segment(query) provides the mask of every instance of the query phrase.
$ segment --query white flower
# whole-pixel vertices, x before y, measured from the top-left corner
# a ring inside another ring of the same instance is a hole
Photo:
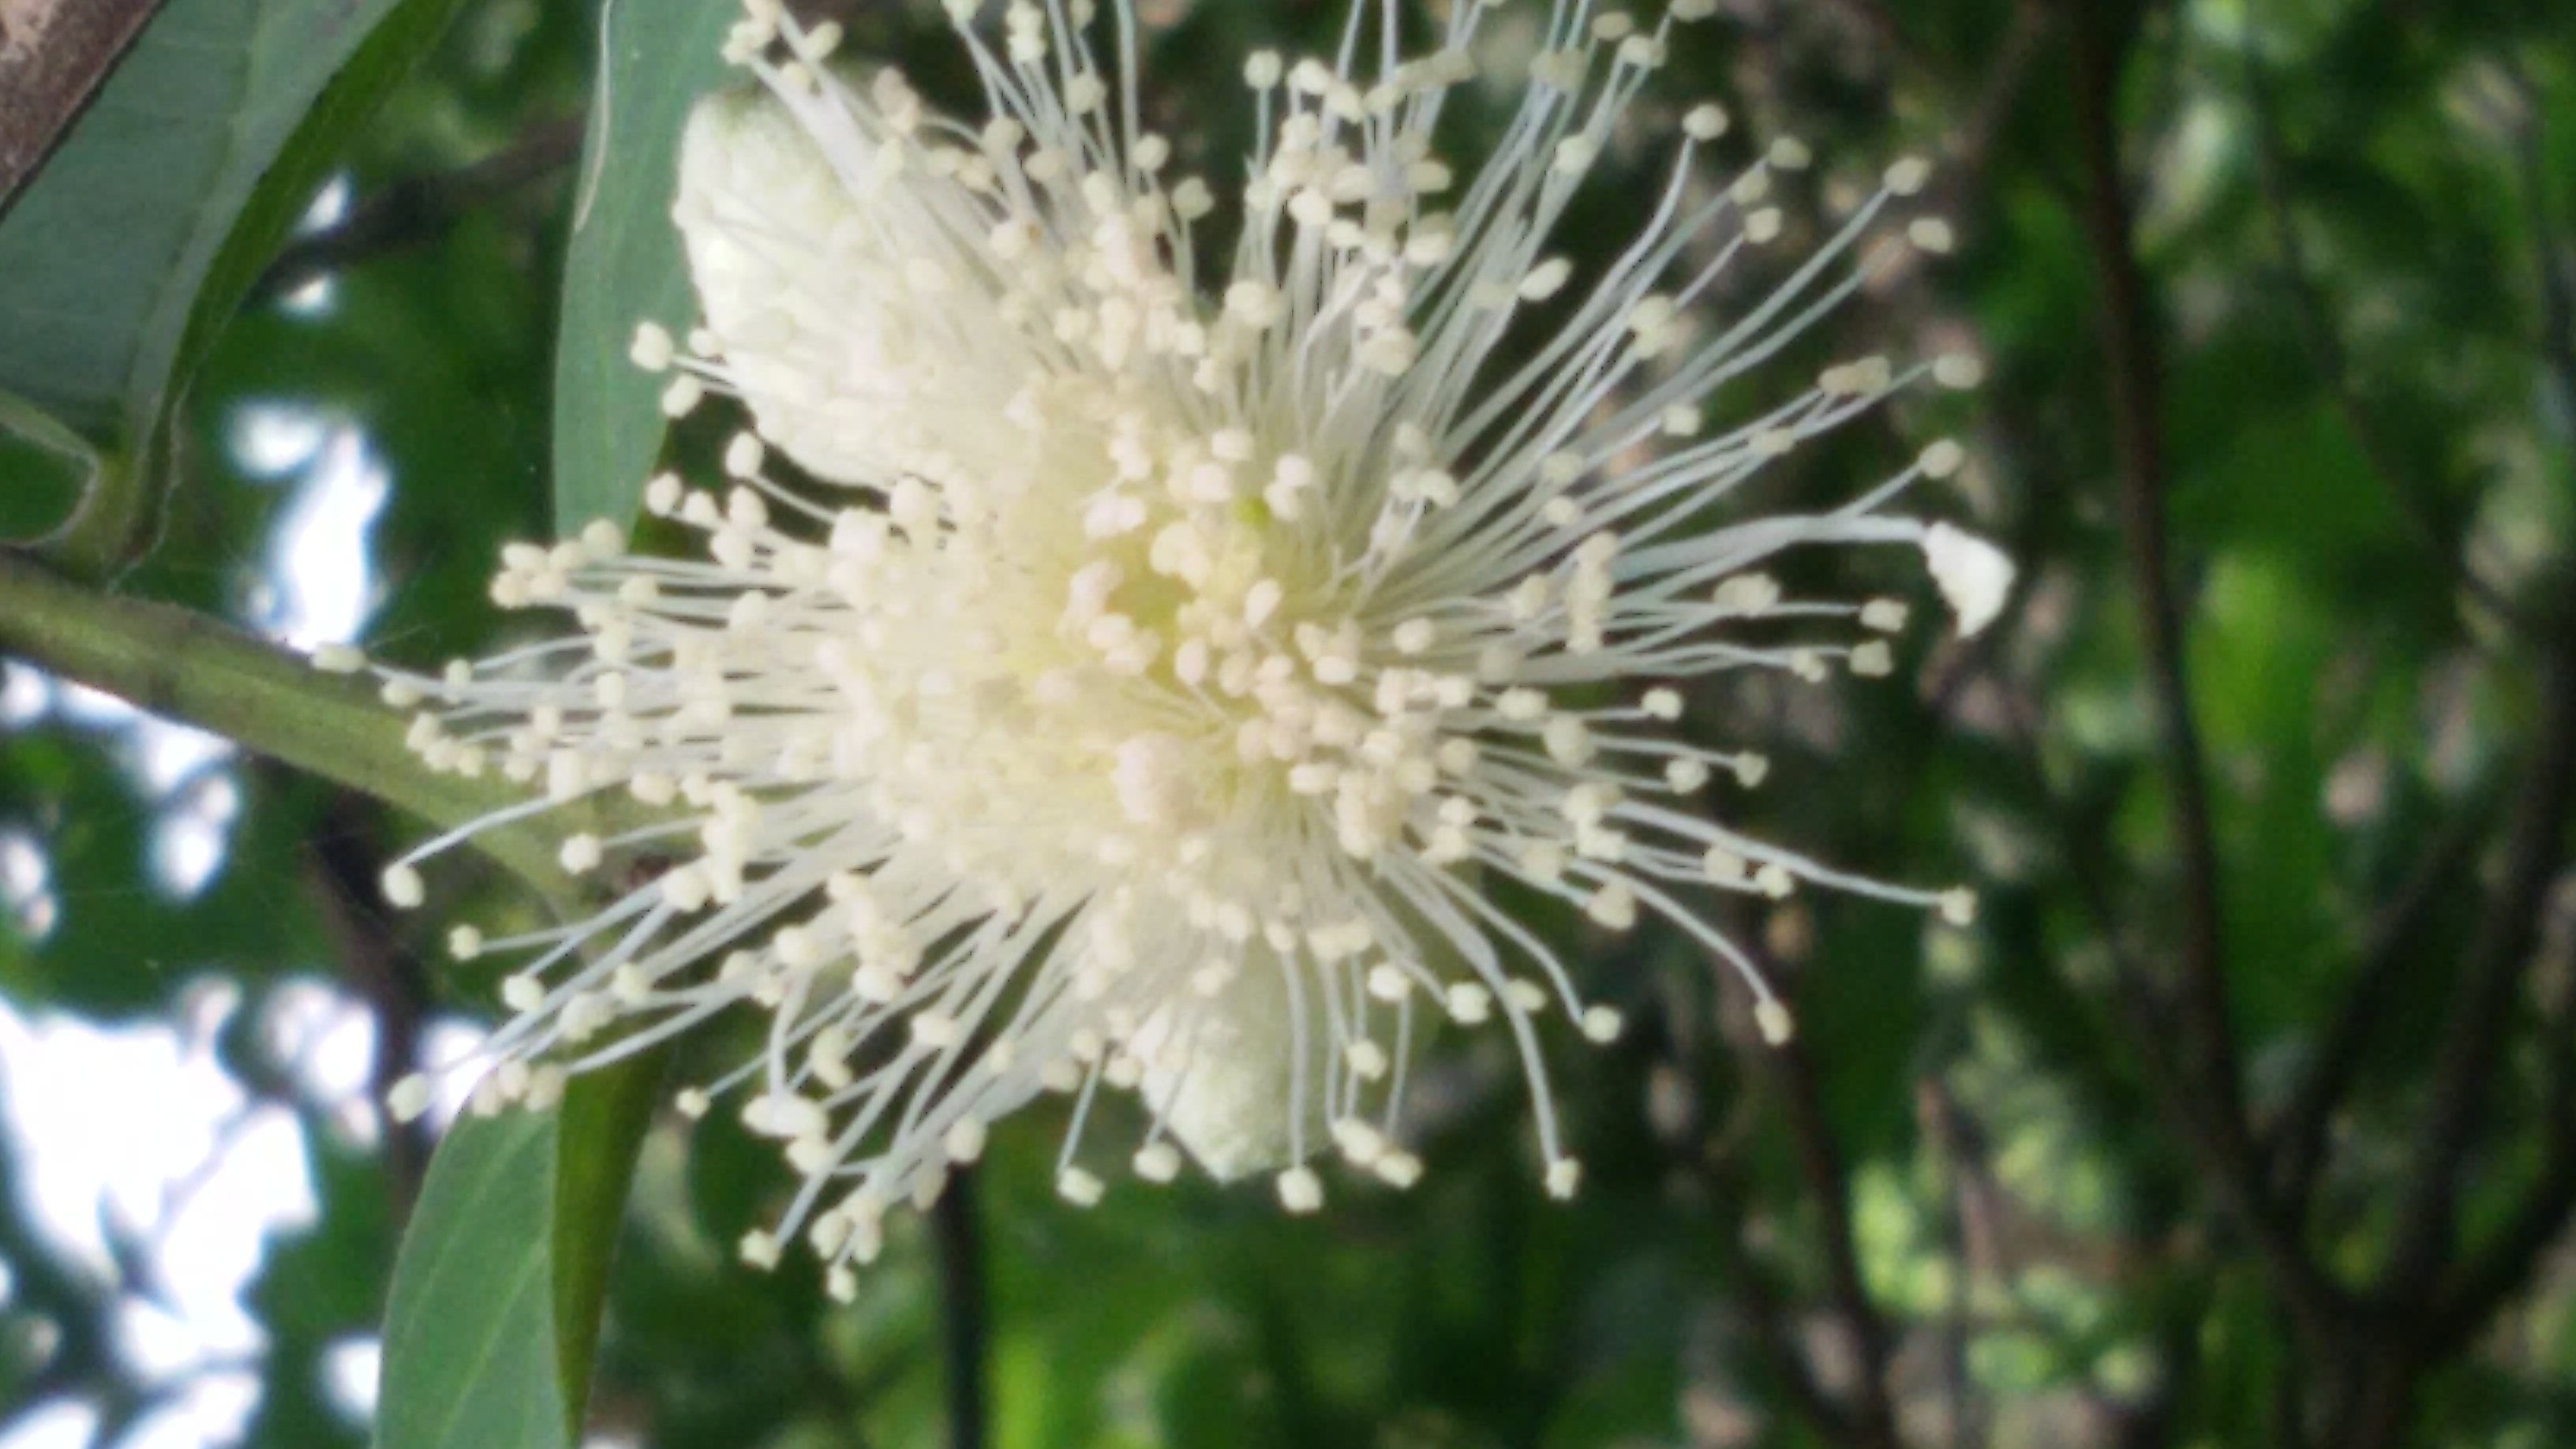
[[[1781,458],[1928,374],[1963,385],[1974,366],[1853,360],[1773,405],[1712,423],[1784,344],[1937,229],[1889,221],[1925,169],[1908,161],[1769,297],[1722,319],[1706,304],[1782,227],[1764,200],[1773,166],[1806,164],[1794,142],[1721,188],[1699,177],[1722,112],[1690,110],[1646,226],[1610,268],[1586,277],[1546,250],[1552,229],[1656,66],[1674,19],[1639,29],[1561,2],[1492,161],[1461,176],[1434,144],[1444,101],[1472,76],[1482,4],[1460,4],[1433,54],[1349,65],[1257,55],[1246,69],[1264,121],[1223,275],[1200,274],[1215,199],[1134,112],[1133,14],[1116,0],[1114,69],[1050,7],[1011,4],[995,37],[950,3],[991,108],[979,126],[938,117],[891,71],[855,88],[823,65],[833,39],[756,0],[729,48],[766,89],[703,103],[688,129],[676,212],[705,316],[684,342],[648,324],[634,358],[671,376],[670,411],[730,392],[757,423],[726,452],[726,496],[655,479],[647,505],[704,535],[703,561],[629,557],[605,524],[562,546],[509,549],[495,599],[571,612],[578,635],[391,690],[435,702],[415,740],[439,764],[544,782],[546,804],[615,789],[671,812],[671,825],[565,843],[566,867],[665,865],[588,922],[473,949],[523,954],[483,1103],[550,1094],[561,1080],[749,1000],[769,1013],[768,1050],[684,1107],[731,1095],[804,1176],[781,1233],[804,1232],[837,1271],[873,1255],[890,1204],[931,1199],[997,1120],[1048,1087],[1080,1094],[1059,1171],[1066,1198],[1096,1201],[1104,1183],[1075,1159],[1098,1087],[1134,1088],[1154,1122],[1133,1167],[1163,1181],[1187,1150],[1220,1178],[1270,1168],[1288,1210],[1320,1206],[1322,1149],[1401,1186],[1419,1175],[1400,1116],[1408,1051],[1436,1018],[1508,1030],[1526,1069],[1552,1192],[1579,1180],[1554,1120],[1537,1029],[1559,1010],[1594,1041],[1618,1032],[1542,937],[1496,907],[1479,882],[1509,876],[1618,932],[1660,916],[1736,969],[1775,1039],[1789,1017],[1703,908],[1714,891],[1783,897],[1803,881],[1966,916],[1967,897],[1858,880],[1712,821],[1698,799],[1712,779],[1757,783],[1765,760],[1681,742],[1682,682],[1736,668],[1887,674],[1904,606],[1793,600],[1761,570],[1776,554],[1819,543],[1917,547],[1968,632],[1995,616],[2011,571],[1991,545],[1893,511],[1916,482],[1960,465],[1953,443],[1827,513],[1758,515],[1736,496]],[[829,487],[823,500],[770,476],[776,454]],[[421,851],[394,867],[388,894],[416,902]]]

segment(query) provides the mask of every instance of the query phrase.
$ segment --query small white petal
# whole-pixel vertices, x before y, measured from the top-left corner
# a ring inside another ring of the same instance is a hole
[[[1956,618],[1959,638],[1973,637],[2000,615],[2017,573],[2009,557],[1992,543],[1945,523],[1936,523],[1926,531],[1921,546],[1935,583]]]

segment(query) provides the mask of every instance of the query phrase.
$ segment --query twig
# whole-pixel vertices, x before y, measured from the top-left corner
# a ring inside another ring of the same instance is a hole
[[[2543,1114],[2545,1146],[2542,1168],[2512,1216],[2462,1268],[2436,1310],[2431,1337],[2448,1352],[2477,1333],[2517,1293],[2526,1288],[2535,1262],[2559,1239],[2576,1213],[2576,981],[2563,987],[2555,1009]],[[2556,230],[2547,207],[2537,123],[2526,127],[2516,150],[2539,261],[2543,335],[2540,348],[2566,414],[2576,418],[2576,295],[2557,254]],[[2530,103],[2532,87],[2520,68],[2507,58],[2505,71]],[[2561,670],[2576,675],[2576,644],[2562,643]]]
[[[2502,880],[2491,904],[2487,928],[2472,946],[2455,990],[2450,1022],[2435,1071],[2432,1097],[2413,1154],[2412,1189],[2397,1221],[2396,1243],[2383,1278],[2383,1290],[2394,1303],[2422,1303],[2452,1245],[2458,1178],[2491,1096],[2498,1047],[2535,948],[2551,886],[2565,854],[2567,827],[2576,810],[2576,644],[2562,630],[2558,649],[2548,668],[2545,710],[2531,765],[2517,781],[2522,800],[2509,834]],[[2543,357],[2572,415],[2576,415],[2576,293],[2558,264],[2536,129],[2527,127],[2518,150],[2539,265]],[[2576,589],[2560,603],[2564,619],[2576,620]]]
[[[257,753],[396,805],[436,825],[457,826],[524,800],[518,789],[496,779],[471,780],[432,772],[404,743],[404,721],[355,679],[323,675],[299,658],[212,618],[182,608],[86,589],[12,550],[0,549],[0,656],[14,656],[58,676],[117,696],[143,709],[224,735]],[[572,889],[556,861],[557,830],[584,828],[559,815],[552,826],[518,821],[480,830],[471,844],[519,877],[557,894]],[[653,818],[619,801],[596,797],[565,809],[596,816],[597,834],[612,835],[653,823]]]
[[[2080,896],[2102,935],[2110,958],[2114,1005],[2127,1028],[2126,1044],[2134,1051],[2150,1100],[2175,1136],[2191,1151],[2219,1199],[2220,1209],[2250,1237],[2269,1282],[2302,1328],[2316,1342],[2332,1338],[2347,1307],[2342,1289],[2319,1269],[2300,1243],[2294,1220],[2271,1209],[2261,1189],[2256,1156],[2240,1131],[2232,1144],[2224,1128],[2200,1117],[2182,1068],[2169,1046],[2173,1030],[2126,938],[2103,875],[2098,844],[2089,837],[2051,783],[2040,755],[2032,706],[2019,690],[1999,681],[2007,715],[2042,808],[2052,822]]]
[[[2041,806],[2053,824],[2079,894],[2103,938],[2110,959],[2113,1002],[2141,1071],[2148,1097],[2175,1136],[2191,1151],[2218,1197],[2221,1210],[2249,1236],[2272,1287],[2309,1335],[2320,1341],[2331,1337],[2346,1308],[2342,1289],[2320,1271],[2301,1245],[2292,1222],[2271,1210],[2261,1190],[2256,1160],[2240,1129],[2232,1142],[2224,1127],[2204,1120],[2196,1107],[2184,1071],[2169,1045],[2174,1032],[2126,935],[2104,879],[2100,847],[2081,826],[2046,775],[2031,703],[2007,682],[1999,684],[2007,714]]]
[[[986,1437],[986,1302],[972,1170],[961,1170],[952,1177],[933,1209],[932,1226],[942,1286],[948,1383],[951,1449],[981,1449]]]
[[[2513,1214],[2462,1268],[2435,1305],[2429,1336],[2439,1353],[2453,1353],[2482,1330],[2512,1297],[2528,1288],[2534,1266],[2576,1219],[2576,987],[2562,1000],[2544,1109],[2546,1145],[2541,1169]]]
[[[2050,776],[2041,743],[2043,727],[2036,704],[2024,690],[1999,669],[1987,674],[2004,706],[2006,721],[2039,807],[2064,851],[2063,862],[2111,960],[2115,977],[2143,983],[2145,967],[2130,943],[2106,880],[2100,849]],[[2150,994],[2140,993],[2150,1015],[2158,1014]]]
[[[333,225],[296,238],[280,250],[254,288],[254,296],[274,297],[364,260],[430,243],[474,208],[556,174],[579,158],[583,127],[578,119],[542,124],[498,152],[456,171],[401,179],[373,193]]]
[[[1888,1327],[1871,1300],[1860,1269],[1846,1166],[1823,1105],[1816,1064],[1803,1037],[1794,1036],[1777,1046],[1759,1049],[1780,1096],[1782,1115],[1802,1181],[1818,1215],[1832,1315],[1852,1357],[1856,1380],[1845,1424],[1846,1442],[1864,1449],[1897,1449],[1901,1445],[1889,1383],[1891,1341]],[[1766,976],[1776,982],[1788,979],[1775,963],[1756,960]]]
[[[2206,775],[2183,659],[2181,616],[2170,576],[2163,505],[2168,473],[2162,417],[2162,365],[2150,318],[2148,284],[2137,257],[2114,106],[2138,10],[2069,0],[2074,124],[2087,178],[2081,208],[2099,281],[2124,538],[2163,746],[2183,876],[2176,1008],[2179,1062],[2165,1060],[2162,1009],[2144,982],[2121,978],[2123,1002],[2138,1021],[2140,1055],[2164,1112],[2193,1152],[2222,1206],[2249,1236],[2273,1289],[2312,1341],[2331,1344],[2344,1332],[2342,1295],[2269,1202],[2247,1124],[2223,968],[2216,853]]]
[[[2576,419],[2576,281],[2571,281],[2568,264],[2561,256],[2557,225],[2548,206],[2549,193],[2540,118],[2546,115],[2543,102],[2518,59],[2509,50],[2499,58],[2504,72],[2521,98],[2526,119],[2519,131],[2515,152],[2537,258],[2538,286],[2542,306],[2539,347],[2547,372],[2557,393],[2561,413]]]
[[[2018,0],[2011,24],[1986,67],[1986,83],[1972,104],[1962,110],[1966,118],[1955,130],[1946,193],[1953,197],[1973,196],[1982,190],[1984,172],[1995,143],[2043,53],[2052,18],[2044,0]]]
[[[1846,1168],[1823,1110],[1814,1064],[1803,1042],[1795,1038],[1773,1051],[1784,1087],[1785,1116],[1803,1178],[1819,1212],[1830,1297],[1842,1332],[1854,1357],[1857,1378],[1851,1428],[1853,1444],[1891,1449],[1899,1445],[1888,1379],[1891,1353],[1889,1331],[1870,1298],[1860,1272]]]
[[[1711,1192],[1727,1219],[1717,1237],[1718,1252],[1733,1281],[1757,1357],[1789,1397],[1791,1406],[1828,1443],[1844,1442],[1851,1430],[1848,1414],[1826,1393],[1793,1338],[1779,1291],[1746,1247],[1745,1192],[1739,1169],[1731,1160],[1710,1160],[1707,1164]]]
[[[386,1101],[397,1081],[416,1068],[428,993],[420,963],[380,912],[377,882],[385,860],[376,840],[380,825],[372,802],[354,792],[338,791],[308,846],[307,876],[322,922],[334,942],[343,980],[363,1000],[373,1020],[377,1040],[368,1091],[374,1101]],[[419,1191],[432,1143],[428,1122],[398,1123],[386,1116],[385,1175],[397,1225],[407,1221]]]
[[[1743,1315],[1755,1357],[1788,1398],[1790,1408],[1828,1443],[1846,1438],[1849,1418],[1824,1390],[1796,1343],[1779,1290],[1751,1250],[1747,1205],[1750,1192],[1744,1152],[1766,1114],[1761,1093],[1738,1089],[1724,1119],[1702,1123],[1699,1130],[1682,1137],[1696,1149],[1676,1163],[1678,1169],[1704,1183],[1719,1223],[1714,1242],[1725,1274],[1735,1285],[1734,1302]],[[1678,1014],[1659,1014],[1658,1019],[1677,1064],[1696,1081],[1713,1065],[1695,1034],[1674,1035]]]
[[[1918,1114],[1949,1181],[1945,1245],[1952,1261],[1952,1278],[1942,1331],[1943,1396],[1946,1406],[1946,1441],[1951,1449],[1963,1449],[1982,1441],[1970,1357],[1975,1328],[1975,1288],[1988,1271],[1987,1253],[2000,1239],[1990,1202],[1981,1202],[1984,1186],[1981,1153],[1955,1099],[1937,1077],[1927,1077],[1918,1084]]]
[[[2356,955],[2347,986],[2301,1077],[2274,1121],[2265,1143],[2282,1215],[2292,1224],[2304,1222],[2323,1162],[2328,1126],[2353,1082],[2373,1025],[2381,1020],[2386,997],[2406,973],[2418,932],[2432,907],[2448,897],[2450,887],[2486,839],[2487,809],[2467,805],[2449,822],[2396,895],[2373,921]]]
[[[2215,1118],[2241,1121],[2242,1092],[2223,974],[2216,853],[2204,762],[2183,657],[2181,615],[2169,570],[2164,503],[2168,474],[2164,435],[2162,362],[2152,330],[2147,282],[2137,259],[2114,106],[2130,35],[2090,0],[2073,5],[2075,123],[2089,178],[2083,213],[2102,294],[2101,322],[2106,356],[2124,538],[2164,753],[2182,872],[2179,1004],[2194,1073]]]

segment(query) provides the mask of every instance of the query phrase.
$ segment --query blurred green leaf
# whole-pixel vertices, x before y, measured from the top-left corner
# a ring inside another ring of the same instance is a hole
[[[23,541],[37,538],[64,524],[76,510],[86,490],[96,482],[103,462],[87,441],[26,400],[0,390],[0,541]]]
[[[285,781],[252,795],[242,816],[224,821],[223,858],[212,876],[184,895],[157,877],[158,830],[202,790],[228,797],[241,793],[240,779],[219,766],[207,768],[161,800],[139,799],[127,766],[69,730],[47,727],[0,739],[0,830],[23,831],[45,851],[49,886],[59,908],[40,939],[19,945],[8,913],[0,913],[0,990],[17,1003],[55,1005],[109,1020],[154,1012],[179,983],[211,971],[248,979],[324,955],[326,941],[298,888],[306,840],[315,819],[319,790],[303,781]]]
[[[627,363],[628,340],[638,320],[684,323],[693,306],[679,241],[669,218],[680,137],[693,102],[725,83],[729,72],[719,53],[723,36],[739,15],[735,7],[701,0],[629,0],[607,12],[607,63],[584,151],[582,180],[566,267],[556,370],[554,456],[555,517],[559,530],[570,531],[597,517],[623,522],[633,515],[666,429],[657,405],[662,383]]]
[[[641,1149],[659,1097],[667,1053],[657,1049],[577,1078],[567,1090],[557,1134],[551,1228],[555,1325],[567,1422],[577,1430],[589,1397],[614,1253]]]
[[[153,417],[178,356],[199,289],[270,168],[330,78],[392,6],[392,0],[173,0],[143,33],[53,159],[0,226],[0,325],[13,344],[0,358],[0,383],[99,437]],[[454,0],[409,0],[412,9]],[[271,193],[261,211],[285,204]]]
[[[73,548],[84,567],[122,562],[165,471],[166,423],[177,390],[245,297],[354,133],[454,13],[462,0],[173,0],[145,30],[56,155],[0,226],[0,329],[13,344],[0,358],[0,390],[12,390],[125,459],[107,478],[133,491],[90,510]]]
[[[379,1449],[514,1449],[570,1443],[588,1396],[611,1260],[664,1065],[661,1053],[576,1077],[558,1110],[461,1119],[437,1154],[398,1259],[385,1329],[384,1384],[377,1442]]]
[[[558,1124],[554,1114],[513,1110],[492,1118],[461,1117],[434,1157],[422,1196],[398,1256],[386,1321],[376,1449],[559,1449],[568,1444],[564,1398],[557,1373],[550,1237]]]

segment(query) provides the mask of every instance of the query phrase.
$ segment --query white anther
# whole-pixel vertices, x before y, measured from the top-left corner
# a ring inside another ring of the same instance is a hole
[[[1562,1201],[1571,1199],[1577,1192],[1581,1178],[1581,1166],[1578,1160],[1566,1157],[1557,1159],[1547,1166],[1545,1180],[1546,1190],[1552,1198]]]
[[[400,1078],[387,1094],[387,1108],[397,1122],[408,1123],[416,1121],[425,1115],[433,1101],[433,1085],[428,1078],[418,1073],[412,1073]]]
[[[1521,299],[1534,303],[1546,300],[1562,289],[1571,276],[1572,265],[1569,260],[1559,257],[1543,261],[1524,275],[1515,290]]]
[[[1181,1158],[1177,1149],[1167,1142],[1153,1142],[1139,1149],[1132,1159],[1132,1167],[1139,1178],[1150,1183],[1165,1184],[1172,1182],[1177,1177],[1181,1164]]]
[[[634,332],[628,355],[633,365],[648,373],[659,373],[668,370],[675,359],[676,351],[673,339],[668,330],[656,323],[648,321],[639,324]]]
[[[405,863],[395,863],[383,872],[381,883],[382,892],[388,904],[398,909],[411,909],[419,907],[425,898],[425,885],[417,869]]]
[[[1321,1181],[1313,1170],[1302,1165],[1282,1171],[1276,1179],[1276,1188],[1282,1208],[1292,1214],[1308,1214],[1319,1210],[1324,1205]]]
[[[1444,1004],[1452,1019],[1463,1025],[1480,1025],[1489,1018],[1492,1002],[1491,994],[1484,986],[1471,982],[1460,982],[1449,985],[1443,993]]]

